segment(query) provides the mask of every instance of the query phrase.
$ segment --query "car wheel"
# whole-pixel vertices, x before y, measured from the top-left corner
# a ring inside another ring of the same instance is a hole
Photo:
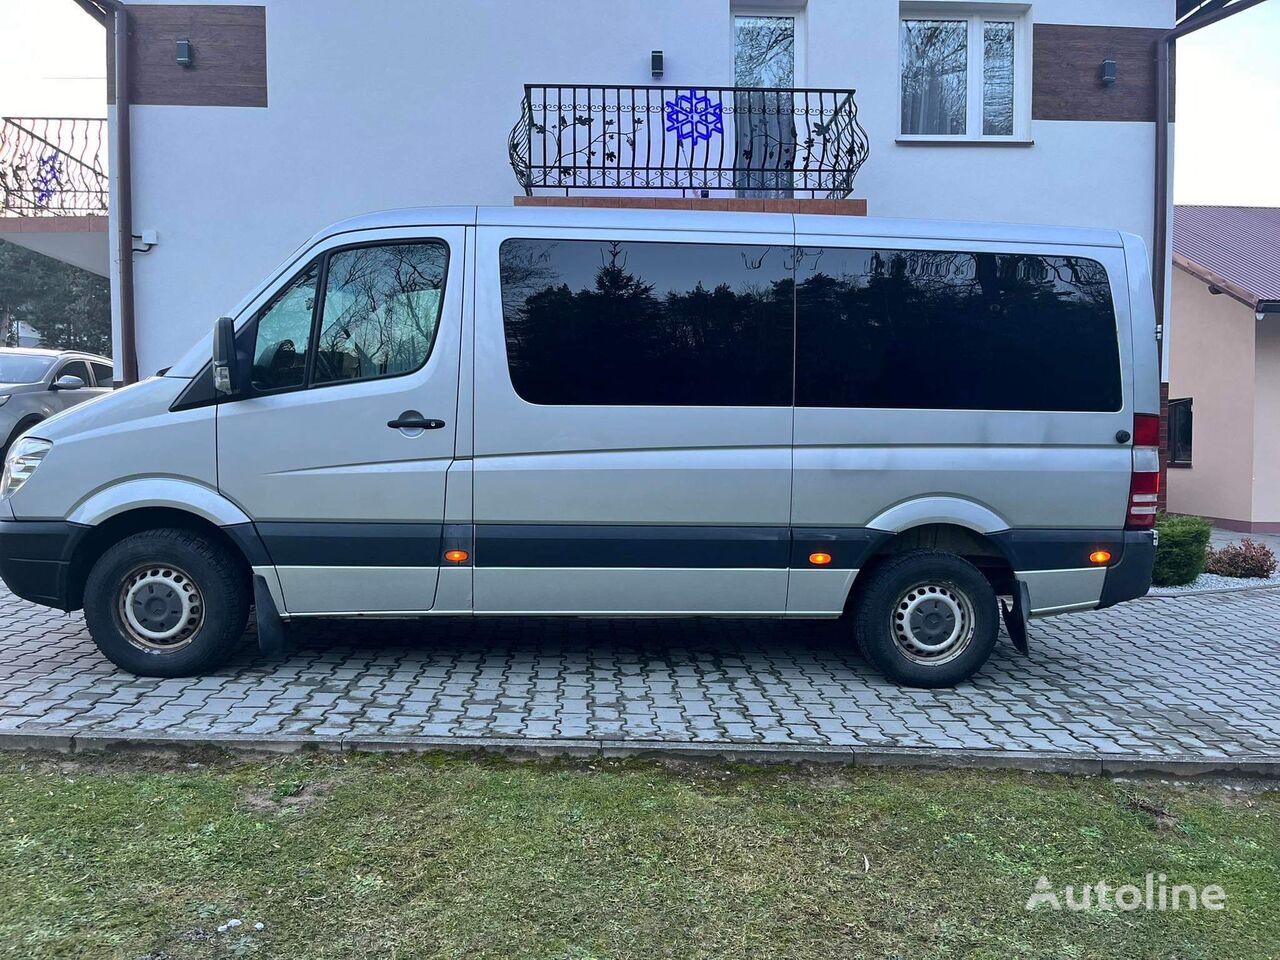
[[[42,421],[41,417],[30,417],[17,424],[11,433],[0,447],[0,463],[2,463],[13,443],[23,434]]]
[[[855,609],[854,628],[861,650],[868,660],[887,677],[903,685],[926,688],[951,687],[973,676],[989,658],[999,633],[997,599],[990,583],[976,567],[956,555],[933,551],[915,551],[893,556],[870,571]]]
[[[227,548],[205,536],[183,529],[157,529],[129,536],[107,550],[92,567],[85,585],[84,612],[91,636],[104,655],[123,669],[142,676],[174,677],[195,675],[220,667],[231,657],[245,633],[250,603],[247,578]]]

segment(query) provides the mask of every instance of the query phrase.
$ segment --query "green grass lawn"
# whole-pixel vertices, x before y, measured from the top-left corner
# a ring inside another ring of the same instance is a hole
[[[515,762],[447,756],[317,756],[276,761],[85,759],[0,755],[0,957],[169,958],[593,958],[972,957],[1243,958],[1280,953],[1280,794],[985,772],[945,773],[831,768],[747,768],[722,764]],[[1097,882],[1141,884],[1146,873],[1167,874],[1170,883],[1221,884],[1228,897],[1224,911],[1056,912],[1024,909],[1038,877],[1045,874],[1057,888]],[[244,924],[219,935],[216,928],[232,917]]]

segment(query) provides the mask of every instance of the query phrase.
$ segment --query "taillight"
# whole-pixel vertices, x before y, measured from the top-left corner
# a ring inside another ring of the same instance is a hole
[[[1159,415],[1135,414],[1134,420],[1131,482],[1126,527],[1132,529],[1152,528],[1155,523],[1160,480],[1159,442],[1160,420]]]

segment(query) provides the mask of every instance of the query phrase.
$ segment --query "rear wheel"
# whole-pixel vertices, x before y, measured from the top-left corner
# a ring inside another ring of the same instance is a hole
[[[956,555],[933,551],[914,551],[894,556],[870,572],[855,609],[854,626],[857,640],[866,658],[890,679],[908,686],[933,688],[953,686],[973,676],[988,659],[996,642],[998,630],[997,598],[989,582],[976,567]]]
[[[135,534],[110,547],[93,566],[85,584],[84,611],[91,635],[104,655],[117,665],[138,675],[167,677],[188,676],[218,668],[231,657],[245,632],[250,604],[246,577],[225,546],[201,534],[181,529],[158,529]]]

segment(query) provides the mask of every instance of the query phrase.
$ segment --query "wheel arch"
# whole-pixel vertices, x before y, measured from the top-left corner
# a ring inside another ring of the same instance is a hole
[[[967,524],[951,520],[922,522],[888,533],[871,551],[851,584],[846,609],[853,604],[874,569],[891,557],[918,550],[931,550],[952,554],[972,564],[984,575],[998,595],[1009,595],[1015,588],[1015,571],[1006,547],[998,537],[991,535],[1001,530],[981,531]]]
[[[250,522],[249,516],[232,502],[210,487],[188,480],[166,477],[138,477],[100,489],[77,504],[67,517],[68,522],[84,526],[98,526],[118,515],[144,509],[170,509],[195,516],[215,526],[226,526]]]
[[[21,436],[35,426],[48,418],[38,413],[30,413],[20,419],[7,437],[0,438],[0,446],[6,454],[11,445]]]
[[[1005,519],[988,507],[975,501],[953,496],[930,496],[908,500],[886,509],[867,524],[868,528],[893,534],[899,534],[914,528],[931,525],[944,525],[965,528],[982,535],[989,535],[1009,529],[1011,525]]]
[[[252,584],[252,565],[243,544],[223,527],[202,514],[189,509],[167,505],[145,505],[112,513],[101,522],[89,528],[76,545],[71,557],[67,573],[67,594],[71,609],[78,609],[83,605],[85,584],[91,569],[107,550],[129,536],[149,530],[165,528],[181,529],[200,534],[223,546],[236,563],[248,585]]]

